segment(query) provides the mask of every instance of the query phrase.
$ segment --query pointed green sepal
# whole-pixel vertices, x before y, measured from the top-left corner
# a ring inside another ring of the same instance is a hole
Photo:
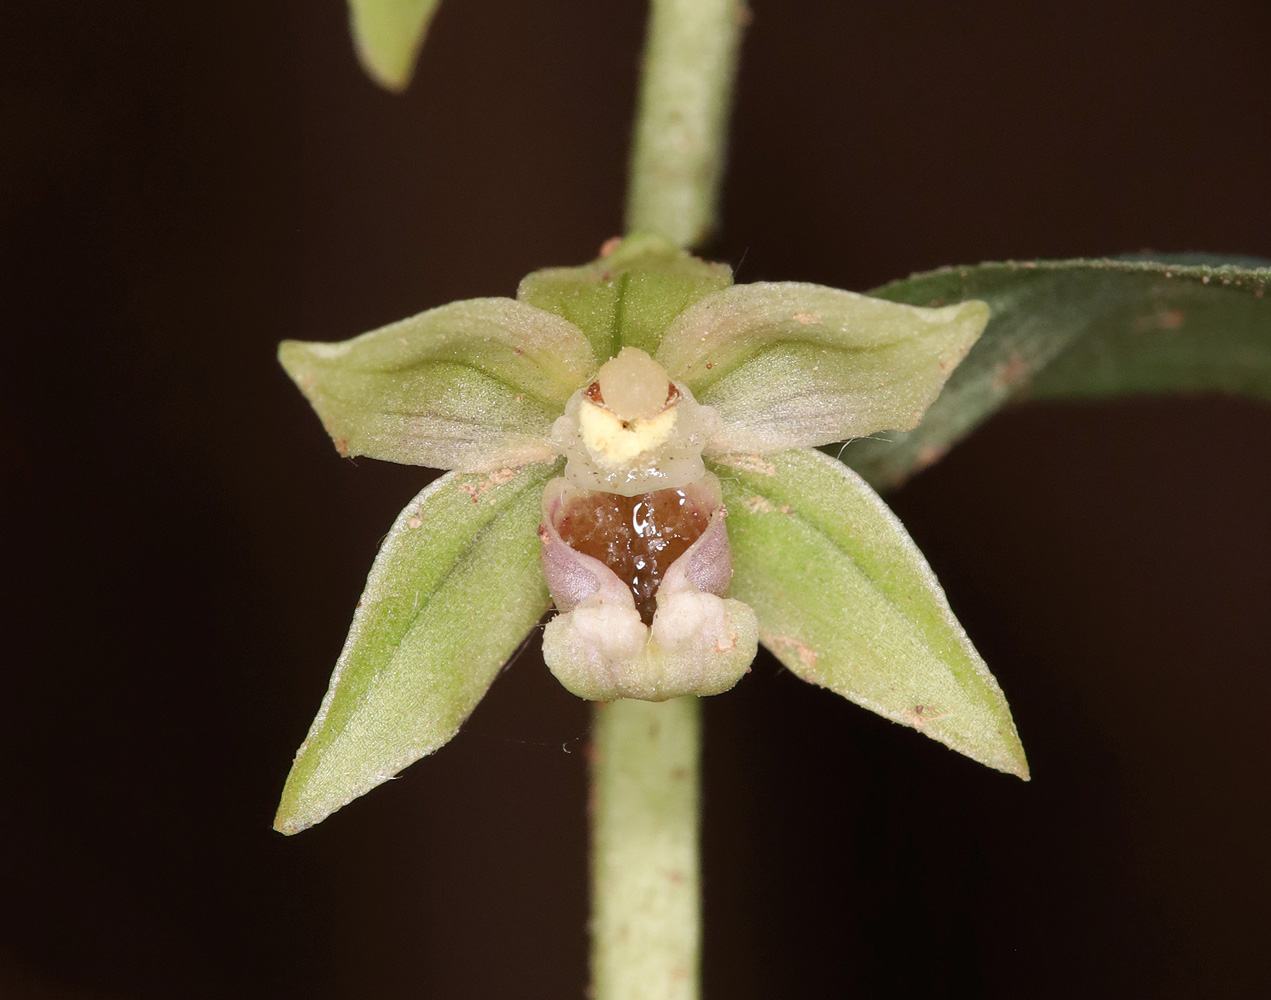
[[[390,91],[399,92],[405,89],[411,77],[430,22],[439,4],[439,0],[349,0],[350,25],[358,58],[364,70],[374,81]]]
[[[699,260],[662,237],[650,234],[636,234],[625,239],[599,260],[579,267],[550,268],[532,272],[520,282],[517,299],[569,319],[584,331],[601,361],[616,354],[625,345],[655,353],[662,333],[673,318],[698,299],[733,283],[729,265]]]
[[[761,640],[795,676],[830,689],[889,719],[907,725],[990,767],[1028,779],[1028,766],[1005,697],[954,616],[929,566],[894,514],[854,472],[819,451],[800,449],[764,456],[751,456],[712,466],[723,485],[734,564],[731,596],[750,605],[758,616]]]
[[[835,442],[888,429],[907,429],[916,425],[949,376],[985,327],[989,309],[979,301],[938,309],[917,308],[817,285],[786,282],[736,285],[701,299],[678,316],[664,333],[656,358],[670,374],[688,385],[700,403],[715,407],[726,428],[711,444],[712,451],[763,452]]]
[[[587,342],[577,327],[555,315],[509,298],[487,298],[454,302],[341,343],[284,341],[279,348],[280,362],[312,404],[341,453],[438,468],[480,471],[552,460],[557,452],[548,440],[552,424],[570,396],[598,367]]]
[[[543,486],[559,469],[559,464],[504,470],[481,477],[448,473],[425,489],[401,512],[376,558],[327,693],[286,781],[274,827],[290,835],[314,824],[453,738],[503,666],[549,606],[549,598],[539,559],[538,527]]]

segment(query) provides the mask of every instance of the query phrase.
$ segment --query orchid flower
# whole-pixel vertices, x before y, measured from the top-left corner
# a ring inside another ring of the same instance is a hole
[[[323,420],[339,452],[449,470],[406,505],[376,557],[325,698],[288,778],[275,826],[288,834],[314,824],[452,738],[511,656],[554,602],[558,613],[544,628],[544,661],[566,688],[586,700],[658,699],[725,692],[748,671],[761,643],[793,673],[998,769],[1027,778],[1027,765],[1003,694],[958,623],[928,565],[895,516],[858,475],[818,446],[915,426],[988,321],[988,306],[978,301],[924,309],[803,283],[733,284],[729,267],[696,259],[656,236],[638,235],[611,243],[591,265],[536,271],[522,280],[516,297],[458,301],[339,344],[284,342],[279,359]]]

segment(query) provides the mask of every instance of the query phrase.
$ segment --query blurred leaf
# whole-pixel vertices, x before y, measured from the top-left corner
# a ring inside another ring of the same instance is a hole
[[[615,355],[622,346],[633,346],[654,354],[663,331],[675,316],[701,297],[732,284],[732,273],[728,265],[703,261],[685,252],[661,236],[638,233],[625,239],[606,255],[584,266],[542,269],[524,277],[518,289],[518,299],[566,318],[583,329],[600,361]]]
[[[1002,692],[955,618],[928,564],[893,513],[856,474],[832,458],[810,449],[798,449],[713,468],[723,484],[735,569],[730,595],[752,606],[759,619],[761,640],[795,676],[830,689],[884,717],[911,727],[990,767],[1028,778],[1025,756]]]
[[[940,458],[951,446],[1008,401],[1029,398],[1107,397],[1133,393],[1224,392],[1271,400],[1271,270],[1243,257],[1240,264],[1219,264],[1213,256],[1159,260],[1082,260],[991,263],[932,271],[888,284],[870,294],[912,304],[941,305],[971,298],[986,300],[992,310],[988,327],[914,432],[851,442],[842,457],[878,487],[893,486]]]
[[[341,343],[283,342],[278,359],[313,405],[342,455],[362,455],[409,464],[477,471],[551,460],[556,454],[548,439],[552,422],[562,412],[567,399],[597,368],[589,346],[577,328],[555,315],[511,299],[489,298],[454,302]]]
[[[713,406],[725,424],[723,435],[712,438],[711,450],[758,452],[834,442],[887,429],[914,427],[945,381],[984,328],[989,313],[983,303],[969,302],[940,309],[915,308],[812,284],[786,282],[735,285],[701,299],[677,317],[664,334],[656,358],[674,377],[685,381],[699,402]]]
[[[390,91],[400,92],[408,85],[429,24],[440,0],[349,0],[350,24],[359,61],[367,74],[376,82]]]
[[[539,557],[538,528],[542,490],[559,465],[539,465],[479,477],[447,473],[420,493],[399,515],[375,560],[326,695],[287,779],[274,827],[289,835],[312,825],[452,739],[505,663],[550,605]]]

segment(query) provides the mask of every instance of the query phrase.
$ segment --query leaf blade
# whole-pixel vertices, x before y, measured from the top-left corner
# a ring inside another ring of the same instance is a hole
[[[930,304],[973,298],[988,301],[992,312],[988,327],[915,431],[883,441],[854,440],[845,450],[842,458],[877,487],[892,487],[933,462],[992,413],[1014,400],[1108,397],[1127,393],[1226,392],[1271,400],[1271,268],[1246,266],[1254,262],[1242,257],[1240,264],[1196,263],[1174,260],[1072,260],[988,263],[967,267],[945,268],[893,282],[870,293],[895,301]]]
[[[421,492],[399,515],[375,561],[323,703],[297,755],[281,798],[274,828],[288,835],[307,828],[450,740],[474,708],[506,661],[550,604],[539,560],[538,526],[543,485],[558,471],[555,465],[539,465],[483,477],[446,474]]]
[[[349,0],[350,28],[359,62],[370,78],[386,89],[397,93],[404,90],[409,83],[429,25],[441,0]]]
[[[799,449],[714,467],[724,489],[734,562],[731,595],[751,606],[759,617],[762,641],[795,676],[832,690],[882,716],[911,727],[986,765],[1028,779],[1027,763],[1004,696],[952,612],[929,566],[892,512],[854,472],[816,450]]]
[[[478,471],[550,460],[556,454],[548,439],[552,423],[573,391],[594,371],[595,363],[589,344],[578,329],[566,320],[512,299],[490,298],[454,302],[337,344],[283,341],[278,359],[318,413],[341,454],[358,455],[410,464]]]

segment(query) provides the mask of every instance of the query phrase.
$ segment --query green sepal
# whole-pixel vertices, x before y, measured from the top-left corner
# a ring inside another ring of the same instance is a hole
[[[725,429],[711,440],[711,451],[763,452],[829,443],[888,429],[914,427],[987,323],[989,309],[979,301],[938,309],[921,309],[818,285],[786,282],[736,285],[703,298],[679,315],[666,331],[655,359],[675,378],[687,384],[698,401],[715,408]]]
[[[1033,398],[1089,398],[1151,393],[1220,392],[1271,400],[1271,267],[1245,257],[1224,265],[1219,258],[1193,256],[1159,260],[1070,260],[996,263],[944,268],[890,283],[870,293],[893,301],[936,306],[973,298],[987,301],[992,311],[989,325],[915,431],[882,439],[851,442],[842,457],[877,487],[892,487],[938,459],[983,420],[1011,401]]]
[[[440,468],[480,471],[551,460],[556,453],[547,436],[569,397],[597,368],[589,344],[576,327],[557,316],[512,299],[488,298],[454,302],[341,343],[285,341],[280,346],[278,359],[317,411],[340,453]]]
[[[348,0],[351,31],[360,64],[371,79],[390,91],[399,92],[405,89],[409,82],[430,22],[439,4],[439,0]]]
[[[1003,693],[956,619],[929,566],[894,514],[854,471],[816,450],[799,449],[712,466],[723,486],[734,565],[730,596],[751,605],[759,619],[761,641],[797,677],[828,688],[887,719],[909,726],[990,767],[1028,779],[1028,765]]]
[[[732,284],[732,272],[728,265],[700,260],[659,235],[637,234],[628,237],[607,255],[584,266],[541,269],[526,276],[519,285],[517,299],[568,319],[583,330],[600,360],[614,356],[622,346],[637,347],[652,355],[657,349],[662,333],[673,318],[695,301]]]
[[[432,483],[402,510],[375,560],[326,695],[286,781],[274,828],[289,835],[312,825],[452,739],[503,666],[550,605],[540,561],[538,533],[543,485],[559,471],[559,463],[475,476],[450,473]]]

